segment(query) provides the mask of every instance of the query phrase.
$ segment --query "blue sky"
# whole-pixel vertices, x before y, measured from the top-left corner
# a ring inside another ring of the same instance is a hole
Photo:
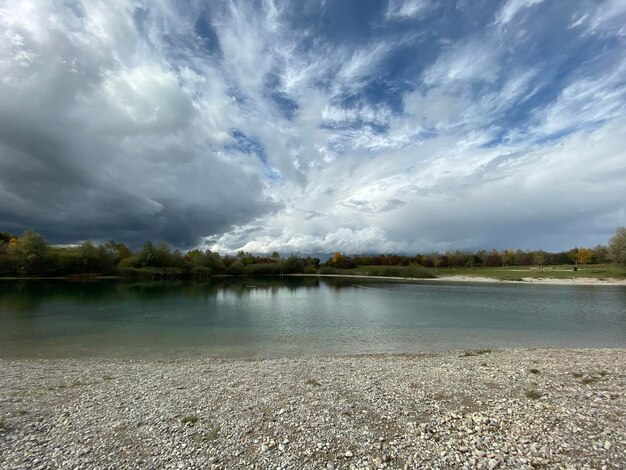
[[[0,3],[0,212],[3,230],[37,229],[58,243],[115,238],[132,244],[150,238],[182,247],[201,246],[221,251],[288,252],[406,252],[488,248],[562,249],[606,242],[617,226],[626,224],[626,2],[619,0],[298,1],[67,1],[6,0]]]

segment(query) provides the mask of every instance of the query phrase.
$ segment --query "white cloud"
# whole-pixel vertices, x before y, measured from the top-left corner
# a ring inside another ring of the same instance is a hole
[[[626,36],[626,3],[622,0],[607,0],[598,4],[593,12],[588,12],[581,14],[579,18],[570,25],[570,28],[584,27],[583,34],[594,34],[623,37]]]
[[[425,71],[423,79],[427,85],[438,86],[451,82],[458,82],[479,81],[494,82],[498,77],[500,70],[500,66],[497,60],[497,50],[496,46],[479,41],[472,41],[465,44],[455,46],[442,54],[433,65]]]
[[[386,13],[386,18],[391,19],[416,19],[425,15],[428,11],[432,9],[435,4],[435,0],[390,0]]]
[[[525,133],[525,137],[531,135],[537,138],[548,136],[562,132],[569,132],[581,128],[596,127],[604,122],[624,116],[626,108],[626,83],[624,79],[626,72],[626,62],[622,62],[615,65],[613,69],[606,70],[599,76],[581,78],[573,82],[564,88],[555,101],[541,108],[536,109],[534,115],[537,123]]]
[[[331,231],[327,231],[321,234],[312,234],[296,233],[286,230],[277,237],[263,236],[255,236],[254,240],[249,241],[242,246],[239,241],[231,243],[231,234],[226,234],[218,239],[207,244],[207,248],[222,253],[232,253],[239,251],[233,247],[239,246],[246,251],[261,253],[270,253],[274,251],[278,251],[284,254],[295,253],[329,253],[337,251],[348,253],[354,253],[401,252],[406,250],[407,244],[389,241],[385,231],[375,227],[368,227],[360,229],[342,227]]]
[[[502,150],[467,147],[461,155],[453,155],[426,162],[407,173],[392,170],[386,179],[383,170],[374,175],[367,169],[356,172],[346,186],[330,197],[333,201],[342,200],[348,202],[339,206],[325,206],[325,216],[306,221],[300,213],[287,211],[264,221],[265,227],[246,242],[232,243],[227,234],[211,246],[221,250],[235,250],[241,246],[250,251],[269,252],[275,250],[286,252],[337,251],[359,252],[376,251],[417,251],[440,250],[459,247],[510,247],[560,249],[560,234],[563,230],[610,231],[615,221],[603,217],[604,210],[615,214],[621,206],[619,194],[623,195],[625,190],[623,182],[626,175],[626,156],[620,142],[625,138],[624,121],[613,123],[593,132],[583,131],[548,147],[533,147],[506,153]],[[380,211],[385,201],[401,198],[403,203],[389,211]],[[332,228],[349,219],[353,226],[338,229]],[[589,244],[599,243],[597,239],[584,239]],[[510,235],[518,230],[522,231],[519,236]],[[307,203],[305,198],[295,203]]]
[[[144,64],[130,69],[123,69],[107,77],[103,84],[103,88],[110,105],[117,108],[127,119],[119,123],[127,129],[129,125],[138,126],[144,131],[149,128],[154,132],[175,132],[183,128],[193,117],[193,108],[190,96],[180,86],[177,78],[171,71],[154,64]]]
[[[521,11],[543,2],[543,0],[508,0],[499,11],[496,15],[496,24],[505,25],[512,21],[513,18]]]

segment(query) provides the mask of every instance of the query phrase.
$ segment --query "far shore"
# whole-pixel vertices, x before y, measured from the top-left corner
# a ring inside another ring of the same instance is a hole
[[[362,275],[334,274],[290,274],[285,276],[298,277],[322,277],[345,278],[375,279],[380,280],[393,280],[426,282],[430,281],[441,282],[459,282],[482,283],[499,283],[522,284],[526,283],[537,284],[562,285],[595,285],[618,286],[626,286],[626,279],[604,278],[570,278],[566,279],[560,278],[539,278],[525,277],[518,280],[513,280],[493,278],[481,276],[450,275],[432,278],[416,278]]]
[[[626,286],[626,279],[583,277],[560,278],[552,277],[521,277],[517,279],[504,279],[485,276],[447,275],[430,278],[419,278],[388,276],[375,276],[363,274],[311,274],[297,273],[295,274],[285,274],[284,277],[312,277],[369,279],[418,282],[449,282],[527,284],[581,286]],[[0,277],[0,281],[5,280],[58,280],[79,281],[102,280],[122,280],[139,281],[147,279],[136,279],[117,276],[100,276],[50,277],[34,277]],[[253,276],[220,274],[212,277],[217,278],[258,277],[280,277],[276,275],[261,275]]]
[[[487,282],[510,283],[520,284],[523,283],[542,284],[561,285],[597,285],[620,286],[626,286],[626,279],[606,278],[594,278],[586,277],[562,279],[564,278],[549,278],[551,277],[540,278],[524,277],[519,280],[509,280],[475,276],[461,276],[443,276],[428,280],[437,281],[451,281],[474,282]]]

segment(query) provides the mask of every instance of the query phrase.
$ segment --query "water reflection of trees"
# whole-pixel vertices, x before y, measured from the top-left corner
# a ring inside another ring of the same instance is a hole
[[[75,281],[63,280],[0,280],[0,310],[18,312],[34,311],[42,304],[52,302],[68,302],[85,305],[104,303],[110,304],[126,300],[137,300],[143,303],[158,302],[171,298],[206,299],[224,293],[238,297],[252,296],[255,291],[265,291],[274,294],[285,291],[294,292],[303,289],[316,289],[320,287],[320,279],[313,277],[260,277],[256,278],[238,277],[215,277],[209,280],[201,282],[185,281],[142,281],[108,280]]]
[[[69,300],[81,304],[87,304],[114,297],[116,293],[115,282],[107,280],[97,281],[75,281],[53,280],[6,280],[0,282],[0,310],[27,311],[36,309],[40,304],[45,302]]]

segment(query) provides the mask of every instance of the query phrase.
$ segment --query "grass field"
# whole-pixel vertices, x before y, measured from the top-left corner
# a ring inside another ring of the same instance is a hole
[[[483,267],[469,268],[465,267],[449,268],[423,268],[438,277],[451,276],[465,276],[482,277],[505,280],[520,280],[524,278],[537,278],[573,279],[580,278],[611,279],[626,279],[626,268],[608,264],[597,265],[579,266],[577,271],[573,271],[573,265],[547,266],[541,270],[528,266],[494,267]],[[373,266],[359,266],[353,269],[343,270],[336,270],[338,274],[368,274],[381,267]]]
[[[579,266],[577,271],[573,271],[573,266],[569,265],[555,266],[546,266],[541,270],[527,266],[514,266],[506,268],[502,267],[452,268],[440,268],[433,270],[438,277],[445,276],[466,276],[487,277],[496,279],[513,280],[524,278],[545,278],[568,279],[585,278],[608,279],[626,279],[626,268],[608,264],[598,265]]]

